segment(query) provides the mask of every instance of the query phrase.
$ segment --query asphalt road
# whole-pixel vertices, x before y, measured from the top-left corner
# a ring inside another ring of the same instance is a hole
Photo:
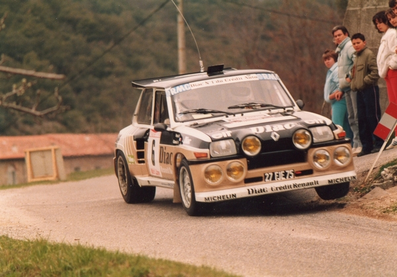
[[[240,201],[223,204],[215,208],[212,214],[201,217],[189,217],[179,204],[173,204],[171,190],[159,189],[154,201],[148,204],[128,205],[122,200],[115,176],[107,176],[83,181],[64,183],[53,185],[41,185],[18,189],[0,190],[0,234],[20,238],[34,238],[41,237],[54,241],[74,243],[148,255],[152,257],[174,260],[197,265],[206,265],[245,276],[396,276],[397,268],[397,222],[381,221],[342,213],[336,203],[319,202],[313,189],[279,195],[275,195],[257,200]]]

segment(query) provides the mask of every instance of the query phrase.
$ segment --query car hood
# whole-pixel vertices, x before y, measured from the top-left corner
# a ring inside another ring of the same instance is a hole
[[[289,114],[283,114],[279,113],[275,114],[259,115],[246,115],[235,117],[228,117],[218,121],[212,122],[199,123],[191,126],[190,127],[207,135],[213,141],[230,138],[234,139],[237,143],[242,141],[243,138],[249,135],[255,135],[263,141],[268,141],[267,146],[270,150],[277,150],[274,148],[284,148],[286,144],[290,144],[292,134],[298,129],[308,129],[317,126],[331,125],[332,121],[327,118],[310,112],[299,111]],[[286,143],[279,143],[284,141]]]

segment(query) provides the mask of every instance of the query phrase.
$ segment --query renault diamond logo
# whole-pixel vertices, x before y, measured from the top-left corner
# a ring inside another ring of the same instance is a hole
[[[278,141],[280,137],[280,135],[278,133],[274,132],[272,132],[271,137],[274,141]]]

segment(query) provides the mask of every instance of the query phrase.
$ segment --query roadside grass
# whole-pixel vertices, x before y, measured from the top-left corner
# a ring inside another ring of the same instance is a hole
[[[390,206],[383,209],[382,212],[382,213],[387,214],[397,214],[397,204],[394,204]]]
[[[109,168],[105,169],[98,169],[87,171],[80,171],[74,172],[68,175],[66,179],[67,180],[43,181],[27,183],[23,183],[15,185],[6,185],[0,186],[0,190],[16,188],[20,188],[37,185],[48,184],[48,185],[52,184],[56,184],[61,182],[78,181],[92,178],[114,174],[114,169],[112,168]]]
[[[191,265],[159,259],[154,259],[139,255],[133,255],[117,252],[108,251],[102,248],[97,248],[85,247],[81,245],[73,245],[62,243],[50,243],[44,239],[30,240],[17,240],[4,236],[0,236],[0,276],[96,276],[125,276],[144,277],[167,276],[204,276],[208,277],[229,276],[236,276],[210,267],[202,266],[199,267]]]

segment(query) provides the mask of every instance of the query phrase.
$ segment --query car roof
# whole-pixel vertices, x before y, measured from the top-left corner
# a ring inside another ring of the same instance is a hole
[[[144,79],[132,81],[132,86],[139,88],[161,88],[163,89],[176,86],[178,85],[196,81],[213,79],[222,76],[232,76],[249,74],[258,73],[275,73],[272,71],[261,69],[246,69],[240,70],[233,68],[227,68],[223,69],[223,66],[212,66],[214,67],[209,67],[207,71],[203,72],[199,72],[177,75]]]

